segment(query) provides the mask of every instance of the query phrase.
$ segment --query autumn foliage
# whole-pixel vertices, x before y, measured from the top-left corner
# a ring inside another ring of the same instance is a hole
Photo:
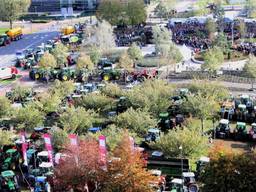
[[[256,155],[252,153],[235,153],[227,149],[220,144],[219,144],[214,147],[210,153],[210,163],[206,167],[204,172],[201,176],[201,180],[204,184],[202,191],[205,192],[230,192],[255,191],[256,187]]]
[[[157,179],[149,173],[144,167],[144,162],[140,152],[134,148],[132,146],[129,136],[125,134],[123,137],[122,142],[116,148],[113,153],[107,155],[107,169],[103,169],[102,165],[99,161],[99,145],[97,140],[89,139],[79,141],[79,147],[67,146],[65,151],[63,151],[66,157],[62,159],[60,163],[55,169],[55,174],[54,191],[63,191],[69,189],[73,189],[74,191],[89,192],[93,191],[116,192],[150,192],[153,190],[149,185]]]

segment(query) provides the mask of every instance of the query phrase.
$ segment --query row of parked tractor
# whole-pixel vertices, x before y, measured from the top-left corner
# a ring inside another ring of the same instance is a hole
[[[1,34],[0,35],[0,46],[5,46],[9,44],[13,41],[16,41],[21,39],[23,35],[22,29],[19,27],[15,28],[14,28],[6,31],[5,33]]]

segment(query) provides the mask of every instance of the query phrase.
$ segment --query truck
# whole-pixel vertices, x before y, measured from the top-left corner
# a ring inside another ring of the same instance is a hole
[[[72,26],[66,26],[68,27],[64,27],[62,30],[63,35],[69,35],[75,32],[75,28]]]
[[[23,28],[18,27],[16,28],[14,28],[7,31],[6,33],[10,38],[13,42],[14,41],[21,39],[23,34],[22,29]]]
[[[13,79],[16,78],[16,77],[18,73],[18,71],[16,67],[8,67],[6,68],[0,68],[0,80],[12,79],[13,77]]]
[[[10,39],[8,35],[4,34],[0,34],[0,46],[5,46],[9,44],[10,44]]]

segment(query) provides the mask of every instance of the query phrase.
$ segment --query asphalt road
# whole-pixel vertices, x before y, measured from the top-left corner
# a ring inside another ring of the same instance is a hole
[[[11,42],[11,44],[9,45],[0,47],[0,67],[6,67],[11,66],[14,64],[15,58],[15,53],[20,50],[24,49],[37,47],[48,40],[50,40],[57,36],[58,36],[59,32],[55,31],[51,31],[47,32],[42,32],[25,35],[23,37],[21,40]]]

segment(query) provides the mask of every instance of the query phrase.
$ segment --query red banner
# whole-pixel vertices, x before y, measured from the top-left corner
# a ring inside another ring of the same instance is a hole
[[[44,134],[43,136],[45,143],[45,147],[48,152],[48,156],[49,160],[52,164],[53,166],[53,148],[51,142],[51,135],[49,134]]]
[[[22,144],[22,153],[23,155],[24,165],[28,166],[27,155],[27,150],[28,144],[26,143],[25,132],[23,131],[21,132],[20,133],[20,137]]]
[[[100,159],[100,164],[102,164],[103,168],[103,169],[107,169],[106,162],[107,161],[106,157],[107,153],[106,146],[106,137],[102,135],[100,136],[99,137],[99,154],[100,152],[99,156],[100,155],[99,161]]]

